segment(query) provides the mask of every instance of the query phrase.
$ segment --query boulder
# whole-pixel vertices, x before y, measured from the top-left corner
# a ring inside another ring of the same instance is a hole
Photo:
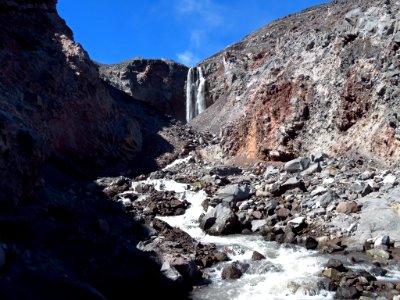
[[[190,284],[191,285],[197,283],[201,278],[201,273],[196,264],[193,260],[188,259],[181,257],[180,257],[173,259],[170,263],[183,277],[184,281]]]
[[[328,155],[326,155],[326,154],[322,152],[318,152],[316,153],[311,155],[311,161],[315,163],[324,161],[327,157],[328,159]]]
[[[350,286],[343,285],[338,288],[336,292],[335,298],[340,299],[356,299],[359,297],[360,293],[354,286],[348,287]]]
[[[295,228],[303,227],[301,226],[305,225],[305,217],[298,217],[296,218],[289,221],[288,220],[288,224],[292,226],[292,228],[297,229]]]
[[[263,219],[265,220],[255,220],[251,222],[251,231],[254,232],[258,231],[262,228],[267,224],[267,220]]]
[[[323,276],[330,279],[335,282],[340,282],[340,281],[342,277],[340,272],[334,268],[328,268],[324,270],[322,274]]]
[[[245,200],[249,198],[250,194],[250,186],[246,185],[232,184],[234,185],[229,185],[222,188],[218,190],[216,194],[216,198],[220,198],[223,202],[235,204],[239,201]]]
[[[243,274],[240,268],[234,263],[233,263],[224,267],[221,275],[222,279],[226,280],[227,279],[239,279]]]
[[[265,259],[266,257],[262,254],[257,251],[254,251],[251,258],[253,261],[257,261]]]
[[[284,170],[289,173],[295,173],[300,172],[305,170],[309,167],[310,161],[308,158],[303,157],[299,157],[286,163],[284,166]]]
[[[359,208],[356,202],[352,201],[349,202],[339,202],[339,203],[336,208],[336,211],[339,213],[347,214],[359,212]]]
[[[273,215],[279,203],[278,202],[276,199],[272,199],[268,201],[265,209],[267,214],[269,215]]]
[[[300,173],[301,176],[309,176],[313,174],[321,172],[322,169],[319,163],[315,163],[311,165],[305,170]]]
[[[349,189],[353,192],[363,197],[367,195],[372,192],[372,188],[371,187],[368,183],[362,182],[357,182],[350,185]]]
[[[290,212],[290,210],[286,208],[280,208],[276,211],[276,215],[281,219],[285,219],[289,216]]]
[[[328,268],[334,269],[340,272],[346,272],[347,270],[347,269],[343,264],[341,260],[332,258],[330,259],[329,259],[326,265],[327,269]]]
[[[326,208],[332,203],[340,197],[333,191],[328,191],[327,193],[319,197],[318,198],[316,201],[317,206],[324,208]]]
[[[221,203],[214,208],[209,211],[206,215],[201,218],[200,227],[206,232],[211,235],[224,235],[236,233],[240,232],[240,224],[237,216],[229,206],[229,205],[225,203]]]
[[[382,249],[377,249],[373,248],[375,249],[370,249],[366,251],[367,255],[368,255],[376,259],[388,260],[390,258],[390,254],[386,251]]]
[[[181,283],[183,283],[183,276],[178,272],[174,266],[171,266],[169,262],[164,262],[161,268],[161,271],[166,277],[174,282]]]
[[[315,238],[311,237],[307,237],[305,241],[305,246],[307,250],[315,250],[318,246],[318,242]]]
[[[285,191],[291,190],[297,188],[301,189],[303,191],[307,191],[304,184],[303,180],[297,177],[291,177],[281,185],[280,189],[282,193],[287,192]]]
[[[388,271],[380,267],[373,267],[372,269],[371,267],[370,273],[375,276],[384,276],[386,275]]]
[[[387,235],[383,235],[378,237],[377,237],[375,241],[374,242],[374,246],[375,248],[379,248],[381,246],[387,246],[387,248],[390,244],[390,237]]]

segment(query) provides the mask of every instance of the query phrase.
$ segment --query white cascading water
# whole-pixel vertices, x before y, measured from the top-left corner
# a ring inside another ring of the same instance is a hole
[[[157,190],[176,191],[178,199],[187,200],[191,205],[183,216],[157,217],[168,223],[185,231],[200,243],[214,243],[222,250],[227,253],[231,261],[239,261],[250,264],[249,270],[239,280],[221,280],[222,269],[227,262],[218,264],[205,271],[213,282],[209,286],[203,287],[194,291],[191,296],[193,300],[211,300],[215,299],[226,300],[256,300],[260,299],[279,300],[287,299],[300,300],[310,299],[314,300],[333,299],[333,293],[319,289],[317,284],[319,275],[327,258],[299,247],[285,247],[273,242],[267,242],[259,235],[208,236],[199,226],[199,217],[203,212],[202,202],[209,196],[202,190],[196,192],[191,189],[190,185],[169,180],[159,179],[153,180],[148,180],[134,183],[137,185],[153,185]],[[252,262],[251,257],[254,250],[263,254],[268,258],[262,261]],[[187,163],[187,159],[178,160],[165,168],[167,169],[181,163]]]
[[[199,114],[203,112],[206,108],[205,97],[205,80],[203,72],[200,66],[195,68],[190,68],[188,72],[187,78],[186,91],[186,121],[189,122]]]

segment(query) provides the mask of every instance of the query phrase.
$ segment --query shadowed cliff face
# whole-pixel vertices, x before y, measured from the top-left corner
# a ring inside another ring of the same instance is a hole
[[[145,293],[149,299],[167,298],[186,299],[182,285],[174,284],[160,273],[160,265],[135,247],[139,241],[148,238],[148,230],[134,219],[119,202],[113,201],[100,190],[93,181],[100,173],[109,174],[111,167],[124,166],[125,171],[132,173],[154,169],[176,151],[180,144],[177,126],[150,107],[117,90],[100,79],[97,68],[80,45],[75,43],[70,30],[56,12],[56,1],[13,0],[0,2],[0,211],[0,298],[9,300],[38,299],[121,299],[132,293],[141,295]],[[149,284],[157,288],[146,290]]]
[[[187,67],[178,63],[169,60],[161,59],[149,59],[136,58],[116,64],[99,64],[99,70],[101,78],[116,88],[126,93],[134,98],[150,104],[154,109],[163,114],[167,114],[181,121],[185,121],[186,108],[185,103],[185,84],[188,71]]]
[[[0,184],[5,191],[0,197],[0,202],[7,201],[15,202],[36,185],[41,164],[53,152],[69,158],[84,161],[89,164],[100,164],[108,160],[133,158],[142,146],[142,138],[139,127],[134,118],[128,117],[119,109],[98,75],[97,69],[81,46],[73,42],[71,32],[57,14],[55,8],[55,1],[7,1],[1,3],[0,34],[0,116],[1,123],[0,130],[0,164],[3,176]]]
[[[227,48],[199,64],[203,68],[206,79],[206,100],[209,107],[207,111],[195,119],[191,124],[202,130],[208,129],[222,134],[224,150],[231,155],[241,155],[253,158],[285,160],[298,154],[321,150],[332,154],[355,151],[392,161],[400,152],[398,117],[400,90],[398,86],[400,73],[399,60],[400,35],[399,2],[394,0],[377,1],[338,1],[309,9],[276,21],[247,36],[244,40]]]

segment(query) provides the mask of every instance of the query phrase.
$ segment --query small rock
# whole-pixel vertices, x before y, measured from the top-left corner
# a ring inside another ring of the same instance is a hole
[[[297,228],[303,226],[301,225],[305,224],[305,217],[298,217],[296,218],[289,221],[288,220],[288,224],[292,225],[293,228]]]
[[[284,219],[285,219],[289,216],[290,210],[285,208],[279,208],[276,212],[276,214],[279,218]]]
[[[336,207],[336,211],[339,213],[347,214],[354,213],[358,212],[359,210],[357,203],[353,201],[349,202],[339,202],[338,206]]]
[[[350,185],[349,189],[353,192],[362,196],[363,197],[371,193],[372,191],[372,189],[370,185],[366,183],[362,182],[358,182]]]
[[[281,185],[281,191],[283,192],[297,188],[299,188],[303,191],[307,191],[305,187],[304,182],[300,179],[296,177],[290,177],[286,182]]]
[[[305,246],[307,250],[315,250],[318,246],[318,242],[315,238],[311,237],[307,237],[305,241]]]
[[[379,247],[383,245],[385,246],[389,246],[390,244],[390,237],[388,235],[384,235],[379,237],[375,240],[374,245],[375,248]]]
[[[340,272],[345,272],[347,271],[347,267],[346,269],[343,264],[340,260],[331,258],[332,259],[329,259],[326,265],[327,268],[332,268]]]
[[[266,257],[262,254],[257,251],[254,251],[251,258],[253,261],[257,261],[265,259]]]
[[[386,184],[394,184],[394,183],[396,180],[396,176],[391,174],[387,175],[386,175],[383,180],[383,183]]]
[[[243,274],[241,270],[234,264],[233,263],[224,267],[222,273],[221,277],[225,280],[228,279],[239,279]]]
[[[337,289],[335,297],[338,299],[356,299],[359,297],[360,293],[354,286],[351,286],[351,287],[343,285],[344,286],[341,286]]]
[[[313,197],[319,195],[321,195],[327,192],[329,190],[324,187],[320,186],[317,187],[317,188],[312,191],[311,190],[310,196]]]
[[[376,259],[382,259],[386,260],[390,258],[390,254],[386,251],[381,249],[371,249],[366,251],[366,253],[370,256]]]
[[[384,276],[386,275],[388,271],[380,267],[375,267],[370,270],[370,273],[375,276]]]
[[[311,160],[314,162],[320,162],[324,161],[324,160],[329,157],[324,153],[322,152],[318,152],[316,153],[311,155]]]
[[[262,217],[262,213],[259,211],[254,211],[252,214],[252,216],[256,219],[261,219]]]
[[[227,254],[223,252],[217,252],[213,254],[215,255],[214,256],[215,258],[218,262],[229,261],[229,258]]]
[[[319,163],[315,163],[311,165],[305,170],[300,173],[301,176],[308,176],[322,171],[321,167]]]
[[[177,271],[175,267],[171,266],[170,263],[166,262],[164,262],[161,268],[161,272],[168,278],[174,282],[181,283],[183,283],[183,276]]]
[[[321,207],[326,208],[337,199],[339,198],[337,194],[336,193],[332,191],[328,191],[327,193],[319,197],[316,201],[317,205],[318,205]]]
[[[254,232],[258,231],[262,228],[267,224],[267,220],[263,219],[265,220],[255,220],[251,222],[251,231]]]
[[[272,166],[268,166],[265,172],[264,173],[263,177],[266,179],[270,179],[268,178],[275,176],[273,175],[279,174],[279,169],[275,168]]]
[[[340,272],[337,270],[333,268],[329,268],[325,270],[324,270],[322,274],[324,276],[336,282],[340,282],[341,278],[342,277]]]

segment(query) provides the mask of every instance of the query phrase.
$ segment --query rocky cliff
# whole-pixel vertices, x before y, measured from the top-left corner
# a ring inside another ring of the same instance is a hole
[[[99,64],[99,69],[102,79],[118,89],[141,101],[148,103],[158,111],[163,114],[167,114],[181,121],[185,121],[186,108],[185,105],[185,85],[188,69],[187,67],[178,63],[169,60],[161,59],[149,59],[135,58],[116,64]]]
[[[121,299],[130,293],[145,294],[150,298],[183,298],[185,294],[179,285],[174,285],[160,273],[160,266],[135,247],[138,242],[148,237],[149,230],[140,224],[116,201],[112,201],[93,181],[101,174],[108,174],[118,166],[123,166],[126,172],[134,174],[156,168],[163,158],[174,154],[180,144],[178,130],[169,119],[160,115],[147,104],[140,102],[108,85],[99,76],[98,69],[81,46],[74,42],[72,33],[57,13],[55,0],[12,0],[0,2],[0,228],[0,299]],[[116,189],[128,184],[123,178],[116,181]],[[149,284],[154,285],[156,289],[146,289]]]
[[[208,109],[191,123],[197,128],[222,133],[224,149],[228,154],[260,159],[285,160],[294,156],[320,150],[333,154],[355,151],[393,162],[400,152],[398,116],[400,90],[398,86],[400,71],[400,22],[399,18],[400,2],[393,0],[376,1],[337,1],[308,9],[299,13],[277,20],[249,35],[242,40],[200,63],[206,78],[206,98]]]
[[[55,8],[55,1],[7,1],[1,3],[0,68],[2,74],[0,78],[1,140],[1,160],[2,172],[9,174],[1,177],[1,187],[6,187],[0,197],[0,202],[7,201],[18,202],[36,183],[40,170],[40,165],[53,153],[73,159],[95,164],[115,158],[131,158],[142,148],[142,135],[135,119],[127,116],[120,111],[105,85],[100,80],[96,67],[79,44],[74,43],[71,32],[57,14]]]

